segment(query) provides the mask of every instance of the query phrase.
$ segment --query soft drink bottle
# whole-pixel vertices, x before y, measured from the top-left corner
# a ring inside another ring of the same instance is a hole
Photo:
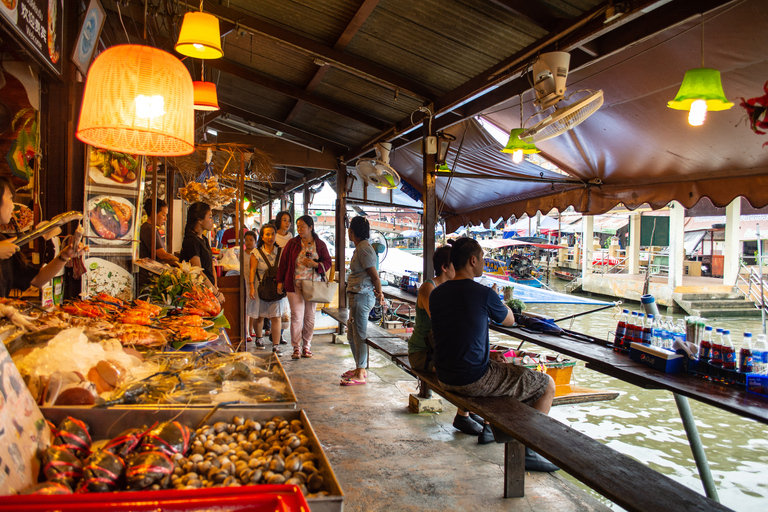
[[[643,343],[644,318],[644,313],[637,313],[637,322],[633,334],[633,342],[638,343]]]
[[[652,344],[652,326],[654,322],[654,315],[649,313],[647,320],[644,325],[643,332],[643,343],[648,344]]]
[[[715,366],[722,366],[723,362],[722,355],[722,342],[723,328],[717,328],[716,331],[715,336],[712,342],[712,349],[710,363]]]
[[[765,334],[759,334],[752,350],[753,356],[753,372],[764,375],[768,373],[768,345]]]
[[[627,309],[623,309],[618,323],[616,329],[614,340],[614,349],[618,349],[622,348],[622,344],[623,338],[626,334],[627,324],[629,316],[629,312]]]
[[[705,326],[705,330],[699,348],[699,361],[707,361],[710,359],[712,350],[712,334],[713,328],[710,326]]]
[[[722,365],[724,369],[731,370],[736,370],[736,362],[735,349],[731,339],[729,330],[723,330],[722,335],[722,347],[721,351],[722,357]]]
[[[739,362],[738,366],[739,372],[745,373],[749,373],[753,372],[753,367],[752,338],[752,334],[748,332],[744,332],[742,344],[739,353]]]
[[[637,312],[632,312],[626,327],[626,331],[622,341],[622,349],[629,349],[630,345],[634,340],[634,336],[637,320]]]

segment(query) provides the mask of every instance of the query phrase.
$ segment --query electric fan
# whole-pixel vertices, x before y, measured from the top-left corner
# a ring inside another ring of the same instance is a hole
[[[530,139],[536,143],[555,137],[575,127],[584,121],[601,107],[603,103],[603,90],[594,91],[588,90],[578,91],[565,98],[565,86],[568,74],[570,57],[567,52],[552,52],[541,55],[533,64],[534,89],[537,98],[534,103],[542,108],[532,116],[542,115],[547,108],[554,107],[555,111],[532,127],[527,129],[519,135],[520,139]],[[580,92],[588,92],[588,95],[563,108],[557,108],[558,102],[569,99]]]
[[[368,183],[380,189],[384,192],[398,187],[400,183],[400,177],[396,171],[389,165],[389,153],[391,150],[391,144],[387,143],[375,144],[376,155],[377,159],[365,158],[358,159],[356,166],[357,171],[360,177]]]
[[[374,230],[370,230],[369,242],[376,253],[378,257],[379,261],[379,266],[384,260],[388,254],[388,241],[381,232]]]

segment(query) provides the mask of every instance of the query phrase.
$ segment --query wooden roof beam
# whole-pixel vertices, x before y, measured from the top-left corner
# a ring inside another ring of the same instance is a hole
[[[209,2],[204,5],[204,11],[214,15],[221,19],[235,24],[239,27],[266,36],[299,52],[319,59],[348,72],[400,92],[405,92],[424,100],[431,101],[435,96],[435,91],[429,87],[365,59],[334,49],[307,37],[293,32],[237,10],[233,8]],[[184,1],[183,5],[190,9],[200,7]]]
[[[368,18],[378,4],[380,0],[365,0],[351,20],[334,46],[335,50],[343,51]],[[320,83],[330,68],[329,64],[319,67],[315,74],[305,89],[309,93],[313,92]],[[298,114],[306,102],[299,100],[285,119],[284,123],[290,123]]]
[[[333,153],[337,155],[343,153],[347,148],[345,146],[292,126],[280,122],[248,111],[231,105],[220,102],[220,114],[229,114],[237,116],[241,118],[291,135],[297,138],[313,143],[322,148],[326,148]]]
[[[490,2],[548,31],[555,30],[558,20],[546,5],[536,0],[490,0]]]
[[[332,113],[381,130],[388,128],[388,123],[372,116],[331,100],[315,96],[298,87],[280,81],[257,72],[247,67],[226,59],[210,59],[207,64],[208,68],[220,70],[231,75],[256,84],[323,109]]]

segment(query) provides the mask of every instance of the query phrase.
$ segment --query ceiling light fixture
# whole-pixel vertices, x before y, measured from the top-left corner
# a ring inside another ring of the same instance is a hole
[[[193,87],[191,78],[186,68],[177,58],[166,52],[152,47],[140,45],[119,45],[107,49],[98,56],[88,71],[76,137],[84,143],[113,151],[134,154],[161,156],[179,156],[194,152],[194,130]]]
[[[204,111],[214,111],[219,110],[216,85],[214,83],[205,81],[204,72],[204,61],[202,61],[201,81],[197,81],[193,82],[194,90],[194,109]]]
[[[203,1],[200,5],[200,12],[189,12],[185,14],[175,49],[178,53],[191,57],[203,59],[217,59],[223,57],[219,24],[219,20],[215,16],[203,12]]]
[[[500,152],[512,153],[513,157],[512,156],[513,163],[518,164],[522,163],[525,154],[532,154],[540,152],[531,138],[521,139],[520,135],[526,131],[523,127],[523,100],[522,95],[519,95],[520,107],[520,120],[521,128],[511,130],[507,145]]]
[[[668,102],[668,107],[677,110],[689,110],[688,122],[691,126],[700,126],[704,123],[707,111],[720,111],[729,109],[734,105],[725,96],[721,81],[721,76],[718,70],[704,67],[704,50],[703,19],[701,25],[701,68],[691,69],[685,72],[684,79],[674,100]]]

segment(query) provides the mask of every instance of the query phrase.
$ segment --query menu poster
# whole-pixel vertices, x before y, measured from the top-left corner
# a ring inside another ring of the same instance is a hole
[[[35,54],[39,56],[44,63],[58,75],[62,74],[63,27],[64,11],[63,0],[0,0],[0,12],[10,23],[13,28],[28,44]]]
[[[4,495],[15,494],[37,483],[40,466],[40,454],[50,445],[51,432],[25,383],[10,356],[4,344],[0,344],[0,494]]]

